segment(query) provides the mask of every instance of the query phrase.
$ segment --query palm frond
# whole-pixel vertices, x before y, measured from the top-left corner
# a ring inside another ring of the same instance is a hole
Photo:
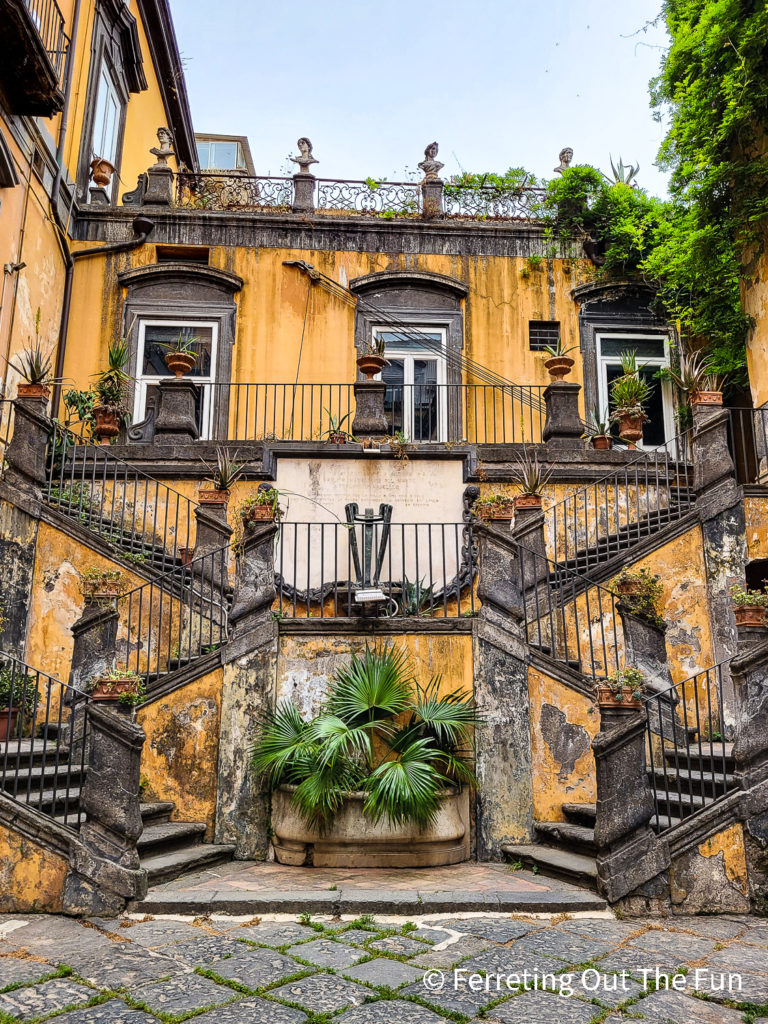
[[[322,762],[326,764],[341,756],[352,757],[356,755],[365,760],[366,765],[371,763],[371,753],[370,725],[366,722],[353,728],[340,718],[334,715],[325,713],[319,716],[311,723],[310,730],[312,737],[322,748]]]
[[[348,792],[358,790],[366,773],[358,764],[341,756],[330,762],[326,762],[320,755],[313,765],[313,770],[301,781],[292,795],[291,802],[309,825],[323,831],[329,826],[340,809]]]
[[[448,781],[434,767],[435,749],[427,739],[419,739],[411,743],[396,759],[383,762],[371,774],[365,782],[365,788],[368,794],[363,811],[377,822],[386,816],[394,826],[409,822],[413,822],[423,828],[433,822],[439,808],[439,794]]]
[[[438,746],[446,745],[453,747],[465,742],[471,737],[473,728],[482,720],[482,715],[476,705],[471,693],[467,690],[457,689],[446,694],[438,695],[442,677],[438,675],[432,678],[426,686],[415,685],[414,711],[429,734],[433,735]]]
[[[407,707],[412,687],[412,677],[406,655],[394,648],[386,649],[382,647],[372,648],[366,647],[364,656],[353,655],[350,664],[338,669],[327,700],[328,711],[354,727],[366,722],[380,722],[397,715]]]
[[[283,782],[299,782],[313,761],[311,750],[317,745],[310,730],[310,724],[302,719],[296,707],[291,702],[284,702],[267,715],[257,738],[250,751],[252,769],[267,780],[272,789]]]

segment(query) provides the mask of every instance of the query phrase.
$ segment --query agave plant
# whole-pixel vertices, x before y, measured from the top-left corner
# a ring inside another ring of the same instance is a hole
[[[327,699],[316,718],[304,720],[293,703],[284,702],[267,715],[251,752],[251,766],[273,789],[286,783],[295,786],[291,801],[308,824],[322,830],[329,828],[350,790],[366,793],[362,812],[376,822],[385,817],[395,826],[409,822],[424,828],[436,818],[442,791],[476,783],[472,768],[472,735],[480,716],[471,694],[462,689],[440,694],[441,680],[438,675],[422,686],[415,679],[406,655],[395,648],[367,648],[362,656],[353,656],[349,665],[339,669],[331,682]]]
[[[630,164],[625,165],[621,156],[615,166],[610,156],[610,163],[613,176],[612,178],[603,173],[603,176],[610,185],[619,184],[632,185],[640,169],[639,163],[635,166]]]
[[[642,406],[647,402],[652,392],[652,385],[641,377],[642,365],[638,366],[635,350],[621,354],[622,375],[614,380],[611,386],[611,398],[616,411],[612,417],[612,421],[621,412],[642,410]]]
[[[705,389],[705,384],[711,374],[712,358],[700,352],[693,352],[680,354],[678,368],[670,367],[667,371],[667,375],[682,392],[689,394]]]
[[[217,458],[214,466],[203,460],[206,467],[211,475],[205,479],[215,490],[229,490],[242,474],[246,464],[237,461],[237,451],[234,458],[230,458],[226,449],[219,447],[217,451]]]
[[[551,470],[545,470],[539,462],[537,453],[535,449],[524,449],[522,454],[515,452],[516,465],[512,469],[513,477],[522,495],[541,495],[545,486],[551,475]]]
[[[15,361],[7,360],[9,366],[17,372],[26,384],[39,385],[45,386],[55,382],[52,371],[52,358],[50,354],[46,353],[37,338],[34,344],[30,344],[27,348],[21,351]]]
[[[610,432],[609,415],[597,404],[592,409],[589,420],[585,423],[585,429],[582,437],[586,439],[608,435]]]
[[[97,375],[93,388],[97,404],[124,411],[127,399],[129,385],[132,379],[126,368],[130,357],[130,347],[127,338],[121,337],[110,344],[108,350],[108,365],[106,370]]]

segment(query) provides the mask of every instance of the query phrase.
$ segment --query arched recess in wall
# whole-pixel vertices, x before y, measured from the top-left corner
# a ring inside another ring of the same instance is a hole
[[[190,376],[199,386],[197,407],[198,427],[202,438],[226,437],[229,412],[229,388],[221,386],[231,383],[232,354],[236,333],[236,311],[235,294],[242,289],[244,282],[238,275],[202,264],[166,262],[132,269],[118,275],[119,284],[125,291],[123,314],[123,331],[128,333],[131,345],[131,373],[135,380],[132,411],[134,424],[129,431],[130,441],[149,441],[154,435],[154,411],[158,386],[161,380],[170,376],[164,364],[164,346],[180,333],[199,338],[197,347],[201,355]]]
[[[388,385],[385,401],[391,432],[401,431],[414,441],[440,441],[463,436],[461,391],[462,377],[460,358],[464,343],[464,308],[469,288],[462,282],[446,275],[416,271],[385,271],[353,279],[348,287],[360,300],[356,313],[355,345],[359,354],[377,337],[383,337],[389,364],[381,375]]]
[[[652,394],[647,409],[651,421],[644,426],[643,447],[652,448],[665,443],[677,434],[672,386],[655,378],[661,366],[669,365],[671,344],[674,340],[669,324],[654,311],[653,304],[656,294],[653,288],[641,282],[625,281],[590,282],[573,289],[570,294],[579,307],[579,325],[584,377],[584,407],[588,416],[597,405],[603,413],[608,411],[611,382],[620,374],[620,354],[626,351],[636,351],[639,364],[645,364],[643,374],[652,386]]]

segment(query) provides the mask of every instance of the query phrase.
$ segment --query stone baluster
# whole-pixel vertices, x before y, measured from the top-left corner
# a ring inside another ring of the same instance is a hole
[[[582,388],[578,383],[559,380],[551,383],[544,389],[544,397],[546,412],[542,437],[550,449],[557,450],[577,450],[583,446],[582,436],[584,429],[579,410],[579,394]]]
[[[199,387],[192,378],[166,378],[159,384],[158,406],[154,426],[154,443],[159,444],[183,444],[198,440],[199,433],[195,416],[195,408]]]

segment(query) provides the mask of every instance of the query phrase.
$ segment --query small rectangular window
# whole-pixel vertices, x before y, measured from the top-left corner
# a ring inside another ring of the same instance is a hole
[[[94,121],[92,144],[92,158],[101,158],[114,164],[116,157],[121,106],[118,94],[107,66],[102,66],[99,81]]]
[[[548,347],[555,347],[560,337],[560,321],[555,321],[531,320],[529,323],[529,348],[533,351],[542,351]]]
[[[174,245],[156,245],[156,257],[158,262],[193,262],[208,265],[210,252],[209,248],[205,247]]]

